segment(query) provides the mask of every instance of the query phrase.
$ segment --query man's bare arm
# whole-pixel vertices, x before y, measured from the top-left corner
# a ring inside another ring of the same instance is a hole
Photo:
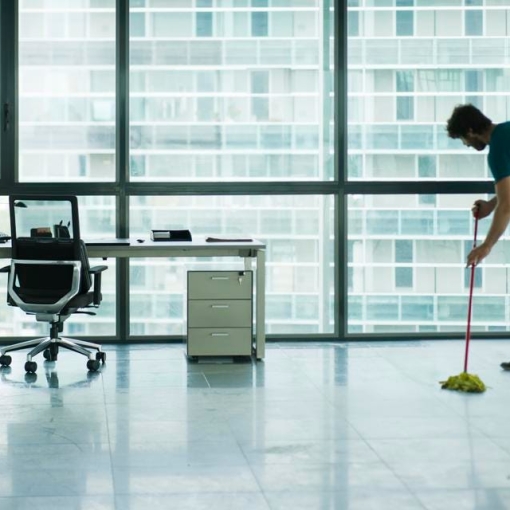
[[[506,229],[510,221],[510,177],[506,177],[495,184],[496,196],[489,202],[496,201],[492,222],[489,231],[483,244],[484,244],[490,249],[494,246]]]
[[[495,187],[496,189],[496,206],[489,231],[484,242],[475,248],[468,254],[467,261],[467,266],[476,265],[481,262],[484,258],[488,256],[492,248],[505,231],[510,221],[510,177],[506,177],[498,182]]]

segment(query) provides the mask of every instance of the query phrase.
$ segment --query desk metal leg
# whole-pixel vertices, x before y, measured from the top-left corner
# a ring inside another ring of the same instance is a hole
[[[257,250],[256,286],[256,357],[258,361],[265,357],[265,250]]]

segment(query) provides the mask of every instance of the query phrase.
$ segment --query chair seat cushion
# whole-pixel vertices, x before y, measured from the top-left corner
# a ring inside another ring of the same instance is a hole
[[[94,297],[93,292],[88,292],[84,294],[79,294],[72,298],[66,305],[62,312],[65,312],[69,310],[75,310],[86,307],[93,303]],[[31,293],[25,293],[19,292],[19,296],[23,301],[35,304],[52,304],[56,302],[62,294],[58,294],[53,296],[38,296]]]
[[[66,306],[64,310],[73,309],[77,309],[86,307],[93,303],[93,292],[88,292],[85,294],[79,294],[69,301]]]

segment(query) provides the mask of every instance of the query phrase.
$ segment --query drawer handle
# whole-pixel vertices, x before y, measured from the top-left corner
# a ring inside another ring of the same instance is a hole
[[[222,309],[229,308],[229,305],[211,305],[211,308],[220,308]]]
[[[211,333],[211,336],[214,337],[228,337],[229,335],[229,333]]]
[[[214,277],[215,276],[211,277],[211,280],[229,280],[229,277],[220,276]]]

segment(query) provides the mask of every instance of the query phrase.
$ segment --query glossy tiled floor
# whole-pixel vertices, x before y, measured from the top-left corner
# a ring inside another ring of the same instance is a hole
[[[510,357],[510,341],[473,341],[469,372],[478,373],[491,389],[479,396],[442,391],[437,381],[462,371],[463,342],[320,344],[269,344],[265,362],[254,364],[188,364],[179,345],[107,346],[108,360],[101,373],[88,378],[83,357],[63,351],[57,363],[40,363],[36,381],[25,382],[23,353],[15,353],[12,368],[0,373],[0,510],[157,510],[180,509],[206,510],[319,509],[362,510],[510,510],[510,373],[500,371],[499,362]]]

